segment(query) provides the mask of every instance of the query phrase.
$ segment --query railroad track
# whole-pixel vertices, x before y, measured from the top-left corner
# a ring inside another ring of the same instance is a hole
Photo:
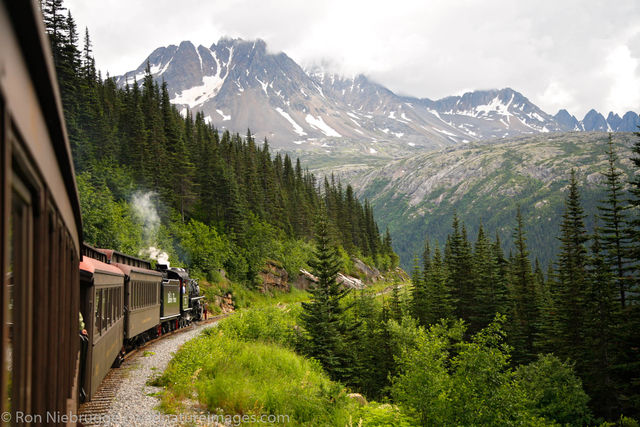
[[[87,420],[83,425],[87,426],[96,425],[100,425],[91,423],[92,418],[98,421],[104,418],[110,409],[119,387],[126,379],[129,371],[128,367],[131,366],[135,356],[140,354],[147,348],[154,343],[163,339],[192,330],[194,327],[216,322],[228,316],[233,313],[225,313],[193,324],[187,327],[170,332],[147,342],[141,346],[129,352],[125,355],[123,364],[118,368],[112,368],[102,381],[94,397],[91,401],[83,403],[78,407],[78,414],[81,420]]]

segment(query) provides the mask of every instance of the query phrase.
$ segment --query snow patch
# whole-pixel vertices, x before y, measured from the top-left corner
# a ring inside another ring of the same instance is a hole
[[[208,115],[204,118],[204,122],[207,124],[211,124],[212,120],[211,116],[209,115]]]
[[[267,90],[268,84],[269,83],[263,82],[256,76],[255,78],[260,84],[264,93],[268,96]]]
[[[416,144],[411,142],[409,142],[408,145],[412,147],[415,147]]]
[[[222,120],[225,121],[231,120],[231,115],[225,115],[222,110],[218,109],[216,109],[216,112],[222,116]]]
[[[158,74],[163,74],[167,70],[173,59],[173,56],[162,68],[159,72]]]
[[[341,137],[341,135],[336,131],[324,122],[324,120],[319,115],[317,119],[309,113],[305,118],[305,119],[312,127],[317,129],[324,133],[326,136]]]
[[[302,136],[306,135],[306,132],[304,132],[303,128],[298,124],[293,119],[288,113],[284,111],[279,107],[277,107],[276,110],[279,114],[285,118],[292,126],[295,133],[296,133],[300,136]]]
[[[184,104],[189,105],[190,108],[200,105],[217,95],[225,80],[226,76],[221,78],[218,74],[211,76],[204,76],[202,85],[183,90],[170,101],[175,104]]]
[[[369,149],[369,153],[371,154],[375,154],[378,152],[375,149],[370,147]]]
[[[456,137],[457,135],[453,133],[433,127],[434,130],[440,133],[450,136]]]

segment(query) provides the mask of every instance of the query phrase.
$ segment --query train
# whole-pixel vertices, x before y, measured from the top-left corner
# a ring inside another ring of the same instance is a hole
[[[85,243],[82,247],[82,259],[79,265],[80,275],[80,312],[84,325],[81,338],[79,385],[79,402],[91,400],[110,368],[120,366],[126,353],[162,335],[186,326],[203,318],[204,308],[197,280],[190,278],[187,270],[159,263],[154,270],[150,261],[109,249],[95,248]]]
[[[21,425],[53,423],[49,417],[71,416],[77,413],[78,402],[91,399],[111,366],[118,365],[127,351],[161,335],[184,326],[203,316],[202,298],[196,281],[189,277],[188,271],[166,265],[151,266],[151,262],[112,250],[96,248],[82,243],[82,219],[70,143],[66,130],[53,58],[37,0],[14,1],[2,0],[0,10],[0,273],[3,282],[0,291],[0,411],[3,423]]]

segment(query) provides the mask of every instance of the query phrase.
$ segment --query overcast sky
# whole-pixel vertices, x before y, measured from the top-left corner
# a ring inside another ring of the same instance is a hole
[[[580,120],[589,109],[595,108],[605,115],[612,110],[621,114],[629,110],[640,112],[640,0],[456,0],[319,0],[65,0],[80,28],[89,27],[98,67],[115,75],[134,69],[157,47],[187,40],[209,46],[223,36],[264,39],[272,52],[283,51],[303,66],[323,62],[335,71],[347,74],[362,73],[400,94],[434,99],[471,90],[510,87],[521,92],[549,114],[565,107]]]

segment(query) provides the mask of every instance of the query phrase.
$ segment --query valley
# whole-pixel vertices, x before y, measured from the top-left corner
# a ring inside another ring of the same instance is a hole
[[[427,236],[442,247],[450,230],[452,216],[455,211],[466,225],[471,240],[475,239],[478,226],[482,224],[490,236],[499,235],[507,252],[511,247],[511,235],[515,225],[516,206],[520,205],[527,222],[526,231],[532,254],[545,266],[555,258],[559,245],[557,237],[570,170],[575,167],[580,185],[589,228],[591,228],[597,204],[604,196],[602,172],[606,169],[607,134],[600,132],[571,132],[542,134],[511,139],[507,141],[486,142],[432,152],[390,162],[381,166],[344,166],[333,172],[353,186],[358,197],[370,199],[381,228],[388,227],[403,266],[409,268],[414,254],[422,254],[424,241]],[[631,133],[617,133],[613,136],[619,159],[619,166],[625,173],[626,181],[631,177],[631,147],[637,138]]]

